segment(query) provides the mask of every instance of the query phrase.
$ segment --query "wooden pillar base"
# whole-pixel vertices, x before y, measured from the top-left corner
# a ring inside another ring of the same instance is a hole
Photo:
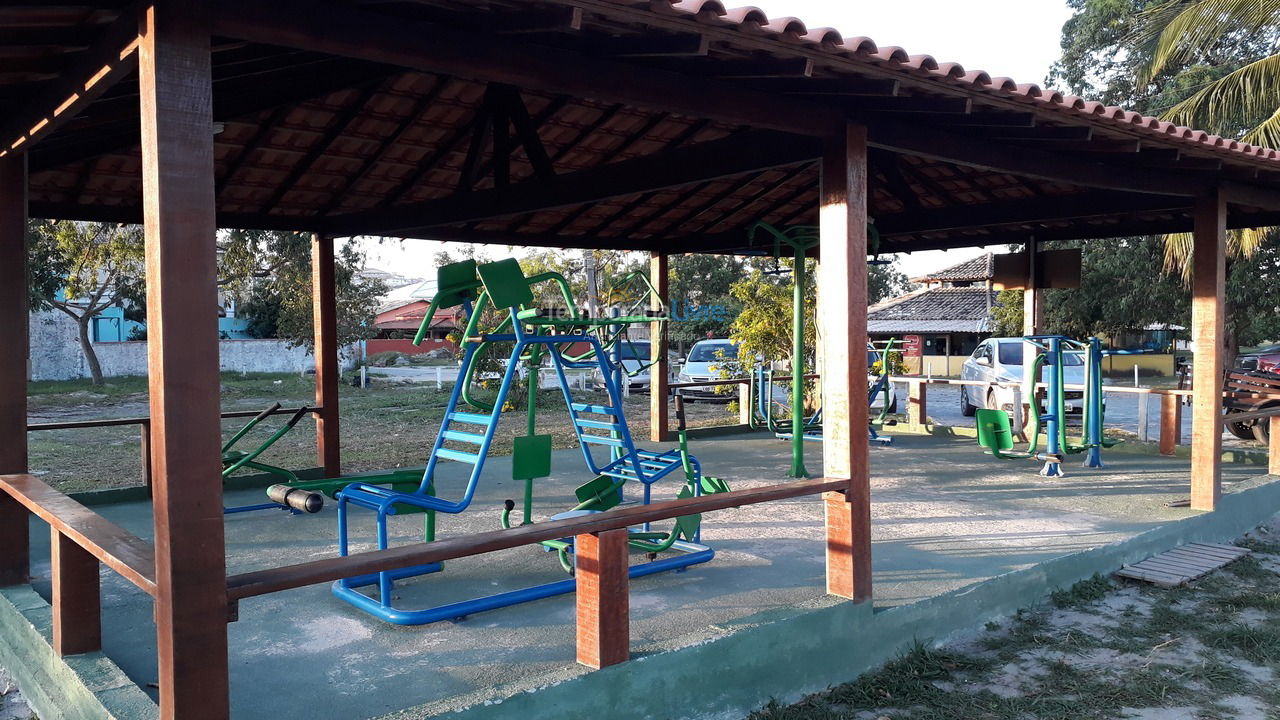
[[[908,401],[907,414],[909,427],[914,430],[924,429],[927,425],[927,384],[922,380],[913,380],[908,383]]]
[[[1171,456],[1176,453],[1176,449],[1181,441],[1181,422],[1182,410],[1181,397],[1174,395],[1162,395],[1161,400],[1159,447],[1160,454]]]
[[[577,535],[575,542],[576,572],[576,633],[577,663],[597,669],[625,662],[629,657],[628,531],[624,528],[593,534]]]
[[[95,557],[56,529],[51,527],[52,608],[53,612],[53,648],[61,656],[65,656],[101,650],[101,609],[99,563]]]
[[[1269,423],[1268,462],[1268,473],[1272,475],[1280,475],[1280,416],[1272,416],[1265,421]]]
[[[833,595],[861,602],[872,599],[872,581],[870,543],[870,512],[869,503],[849,503],[844,493],[829,492],[823,494],[827,535],[826,548],[826,567],[827,593]]]

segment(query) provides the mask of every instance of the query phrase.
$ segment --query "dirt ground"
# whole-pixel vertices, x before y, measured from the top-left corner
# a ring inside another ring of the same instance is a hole
[[[374,378],[367,389],[343,385],[340,389],[343,468],[352,472],[424,465],[448,400],[449,384],[441,392],[430,383],[412,383]],[[141,482],[140,428],[136,425],[117,427],[30,432],[30,469],[56,488],[69,492],[136,485]],[[104,388],[94,388],[86,382],[31,383],[29,422],[44,423],[148,416],[149,410],[144,378],[112,378]],[[224,374],[222,381],[222,410],[260,410],[277,401],[287,408],[314,402],[314,376],[305,375],[252,375]],[[306,419],[260,457],[263,462],[287,468],[315,467],[316,462],[313,426]],[[556,449],[577,446],[559,390],[542,390],[538,401],[537,432],[553,434]],[[690,427],[737,424],[727,403],[701,402],[686,406]],[[509,455],[513,436],[525,434],[525,411],[519,408],[505,415],[494,440],[493,455]],[[628,424],[635,438],[648,438],[648,395],[634,394],[626,400]],[[267,438],[288,417],[276,416],[238,442],[235,449],[250,450]],[[245,418],[223,421],[224,440],[249,421]],[[578,391],[575,396],[591,402],[604,401],[604,394]]]
[[[1029,609],[950,644],[936,648],[924,642],[883,668],[789,706],[774,703],[752,714],[748,720],[1102,720],[1129,718],[1148,720],[1280,720],[1280,515],[1236,542],[1254,553],[1188,586],[1166,590],[1142,583],[1097,577],[1053,594],[1044,606]]]

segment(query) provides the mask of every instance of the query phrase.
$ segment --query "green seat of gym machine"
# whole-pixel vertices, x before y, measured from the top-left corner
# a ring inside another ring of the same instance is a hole
[[[476,269],[494,307],[498,309],[507,309],[533,303],[534,297],[527,279],[515,258],[508,258],[499,261],[481,264]]]
[[[1030,456],[1026,453],[1013,451],[1014,443],[1009,416],[1005,411],[997,409],[978,409],[975,414],[978,443],[996,457],[1001,458],[1026,458]]]
[[[477,263],[473,259],[441,266],[437,271],[437,287],[434,299],[438,308],[448,308],[463,304],[463,302],[476,299],[481,283],[477,276]]]

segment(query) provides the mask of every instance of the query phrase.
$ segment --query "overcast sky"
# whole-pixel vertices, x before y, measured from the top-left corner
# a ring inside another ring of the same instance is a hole
[[[970,69],[985,69],[992,77],[1009,76],[1020,82],[1043,83],[1050,67],[1059,56],[1061,27],[1071,14],[1063,0],[909,0],[902,2],[873,2],[869,0],[756,0],[749,2],[773,17],[790,15],[802,19],[809,28],[832,26],[846,37],[869,36],[880,46],[898,45],[912,54],[930,54],[940,62],[955,61]],[[456,245],[424,241],[365,241],[361,242],[369,252],[369,265],[409,276],[424,277],[434,273],[433,254],[442,247]],[[966,260],[985,250],[979,249],[923,252],[900,256],[902,268],[910,277]],[[491,247],[488,254],[495,258],[506,254],[506,247]],[[739,3],[725,2],[728,7]]]

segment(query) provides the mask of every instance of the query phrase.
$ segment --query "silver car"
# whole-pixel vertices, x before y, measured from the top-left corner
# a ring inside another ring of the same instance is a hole
[[[963,364],[961,378],[992,383],[1021,383],[1023,379],[1023,366],[1027,344],[1020,338],[991,338],[980,343],[973,353]],[[966,416],[973,416],[976,409],[1003,409],[1010,413],[1013,409],[1014,387],[962,385],[960,396],[961,413]],[[1064,353],[1065,385],[1083,385],[1085,368],[1082,357],[1076,353]],[[1064,398],[1067,414],[1081,414],[1083,405],[1083,390],[1066,390]],[[1049,366],[1046,362],[1038,382],[1046,382],[1049,377]],[[1044,411],[1043,396],[1040,405]]]

